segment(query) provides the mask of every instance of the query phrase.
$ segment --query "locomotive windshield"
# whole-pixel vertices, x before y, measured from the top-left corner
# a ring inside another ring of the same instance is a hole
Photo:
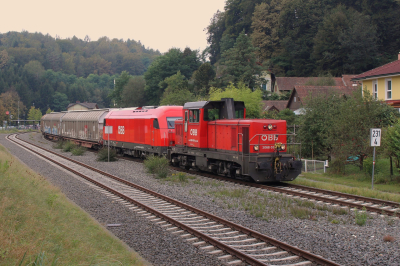
[[[167,117],[166,120],[167,118],[167,123],[168,129],[174,129],[175,127],[175,120],[182,120],[182,117]]]

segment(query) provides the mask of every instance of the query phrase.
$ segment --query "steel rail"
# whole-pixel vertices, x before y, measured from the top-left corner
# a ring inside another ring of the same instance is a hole
[[[334,199],[330,199],[322,196],[312,195],[306,193],[294,191],[262,184],[252,183],[240,180],[227,178],[225,177],[212,175],[210,174],[201,173],[200,175],[208,177],[219,180],[240,184],[245,186],[257,188],[264,189],[281,193],[292,195],[319,201],[345,206],[360,209],[360,210],[365,207],[366,210],[370,212],[380,213],[384,212],[386,214],[391,216],[395,216],[400,218],[400,212],[383,209],[376,207],[368,206],[360,204],[348,202],[340,200]],[[181,169],[182,168],[173,167],[174,170],[188,173],[192,173],[190,171]],[[400,203],[394,206],[400,207]],[[369,201],[370,201],[370,198],[364,198]],[[383,204],[387,201],[383,201],[382,205]],[[397,204],[391,201],[388,202]],[[391,207],[393,205],[387,204]],[[344,198],[346,194],[343,194]]]
[[[140,186],[95,168],[43,148],[23,140],[17,139],[65,159],[109,177],[120,182],[179,206],[218,222],[238,231],[242,232],[290,252],[316,263],[329,266],[337,266],[339,264],[309,252],[290,245],[286,243],[267,236],[253,230],[231,222],[186,204]],[[205,240],[211,244],[253,265],[267,265],[250,256],[249,256],[214,239],[171,218],[118,192],[70,168],[27,147],[24,147],[43,157],[85,179],[139,206],[181,228]],[[19,143],[10,139],[12,141],[20,145]]]
[[[287,187],[289,187],[306,190],[314,192],[321,193],[329,194],[335,196],[341,197],[352,198],[356,200],[361,200],[366,202],[370,202],[376,204],[380,204],[395,207],[400,208],[400,203],[373,198],[370,198],[362,196],[349,194],[346,193],[333,191],[322,189],[304,186],[302,185],[289,184],[285,183]]]

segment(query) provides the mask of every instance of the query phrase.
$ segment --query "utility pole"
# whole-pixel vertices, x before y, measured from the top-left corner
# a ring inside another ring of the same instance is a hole
[[[20,125],[19,118],[19,100],[18,103],[18,130],[19,128],[19,123]]]

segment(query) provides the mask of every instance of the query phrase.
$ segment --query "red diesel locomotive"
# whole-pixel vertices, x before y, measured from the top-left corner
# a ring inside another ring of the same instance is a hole
[[[282,120],[262,119],[245,119],[246,110],[243,102],[235,101],[229,97],[218,101],[203,101],[186,103],[183,107],[173,106],[162,106],[154,109],[118,110],[110,111],[104,120],[104,125],[113,127],[113,132],[110,136],[110,145],[116,148],[119,152],[135,156],[145,156],[149,154],[165,155],[173,165],[216,173],[234,178],[253,180],[257,182],[286,181],[294,180],[301,172],[302,162],[295,159],[293,155],[287,153],[286,121]],[[104,140],[107,145],[108,135],[104,134]]]

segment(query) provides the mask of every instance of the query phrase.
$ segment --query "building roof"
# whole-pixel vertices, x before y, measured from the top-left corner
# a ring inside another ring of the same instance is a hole
[[[334,91],[337,92],[342,95],[347,95],[351,94],[358,89],[356,88],[358,87],[346,86],[295,86],[295,87],[292,92],[288,101],[287,104],[286,108],[290,108],[290,105],[293,100],[293,98],[296,94],[297,93],[298,98],[299,96],[298,102],[299,100],[302,104],[305,98],[309,96],[313,97],[318,95],[323,94],[327,95],[330,91]]]
[[[263,103],[263,111],[270,111],[270,110],[275,108],[276,109],[279,111],[281,111],[285,109],[287,105],[288,100],[270,100],[268,101],[262,101]]]
[[[78,101],[79,102],[74,103],[70,103],[67,108],[67,109],[75,105],[79,105],[78,104],[83,106],[89,109],[98,109],[97,104],[98,103],[92,103],[82,102],[82,103]]]
[[[384,65],[365,72],[358,75],[353,78],[353,80],[364,80],[370,78],[398,74],[400,74],[400,60],[397,60],[390,63]]]
[[[315,81],[315,82],[319,79],[324,79],[324,77],[276,77],[276,84],[278,87],[280,91],[290,91],[296,86],[306,86],[307,83]],[[333,78],[335,82],[335,86],[346,86],[343,81],[341,77],[333,77]]]

